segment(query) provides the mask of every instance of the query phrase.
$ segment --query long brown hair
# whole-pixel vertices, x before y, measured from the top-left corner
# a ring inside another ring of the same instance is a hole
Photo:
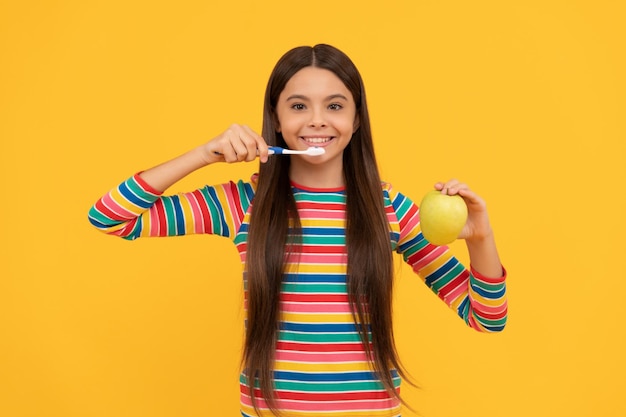
[[[274,146],[286,146],[281,134],[277,132],[276,104],[279,96],[289,79],[302,68],[311,66],[329,70],[339,77],[350,91],[355,102],[359,124],[343,154],[343,166],[346,188],[346,241],[348,256],[348,290],[354,318],[366,353],[383,385],[390,395],[399,399],[399,395],[394,388],[390,369],[396,368],[401,376],[406,377],[395,348],[392,320],[393,263],[388,220],[385,213],[380,178],[375,157],[364,87],[361,77],[355,65],[343,52],[329,45],[320,44],[313,47],[297,47],[287,52],[277,63],[269,79],[265,94],[262,135],[268,144]],[[289,179],[289,158],[271,158],[267,163],[261,164],[248,235],[246,259],[246,278],[248,301],[247,321],[243,363],[254,408],[258,411],[254,393],[256,379],[263,397],[273,413],[279,413],[273,387],[273,368],[279,316],[279,298],[286,256],[289,251],[297,251],[300,223]]]

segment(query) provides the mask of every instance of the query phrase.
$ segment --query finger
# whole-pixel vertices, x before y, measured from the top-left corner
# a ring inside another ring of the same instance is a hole
[[[255,159],[257,154],[256,147],[256,141],[243,126],[234,124],[228,129],[227,134],[228,140],[236,155],[236,160],[232,162],[251,161]]]
[[[237,161],[245,161],[249,162],[257,158],[257,149],[255,135],[250,129],[245,126],[233,125],[232,130],[231,143],[237,155]]]
[[[240,137],[242,142],[246,148],[246,156],[245,160],[248,162],[253,161],[257,156],[257,134],[251,129],[247,125],[243,125],[241,128]]]
[[[224,157],[225,162],[229,163],[233,163],[238,162],[238,154],[232,143],[229,141],[224,147],[222,151],[223,159]]]
[[[222,150],[223,155],[226,162],[231,163],[237,162],[241,160],[242,154],[245,154],[245,146],[241,145],[241,143],[237,129],[231,128],[225,132],[224,136],[224,140]]]
[[[216,161],[226,162],[233,162],[234,159],[236,159],[236,154],[230,143],[224,136],[218,141],[213,141],[208,144],[208,149],[213,159],[214,157]]]
[[[454,195],[458,194],[461,190],[467,190],[470,188],[467,184],[456,181],[452,183],[447,187],[447,191],[448,195]]]
[[[236,155],[236,158],[239,162],[248,160],[248,156],[250,155],[249,149],[247,145],[245,140],[240,137],[236,137],[231,143],[232,148],[233,148]],[[254,155],[253,160],[255,156]]]
[[[484,200],[476,193],[468,188],[460,190],[458,194],[465,200],[468,207],[473,206],[482,208],[486,208],[486,204]]]
[[[442,195],[443,194],[453,195],[450,190],[454,188],[459,182],[459,181],[455,179],[451,179],[444,183],[440,182],[436,184],[440,184],[440,188],[437,189],[441,191]]]
[[[254,141],[253,145],[254,147],[253,151],[255,156],[258,155],[262,163],[267,162],[268,156],[268,146],[262,136],[257,133],[247,125],[243,125],[242,127],[249,137]]]

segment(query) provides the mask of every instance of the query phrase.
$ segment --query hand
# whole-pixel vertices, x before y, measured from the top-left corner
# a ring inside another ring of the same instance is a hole
[[[215,162],[224,162],[231,163],[244,161],[249,162],[259,157],[261,162],[267,162],[268,156],[268,146],[263,138],[249,127],[245,125],[233,124],[227,130],[204,145],[205,155],[207,164]]]
[[[493,232],[490,224],[485,201],[468,187],[467,185],[455,179],[452,179],[444,183],[439,182],[434,185],[435,189],[447,195],[455,195],[457,194],[463,198],[468,208],[468,220],[457,238],[468,240],[482,240],[488,237],[492,236]]]

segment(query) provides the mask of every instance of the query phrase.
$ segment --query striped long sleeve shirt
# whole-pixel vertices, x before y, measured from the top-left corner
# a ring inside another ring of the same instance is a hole
[[[286,416],[299,417],[325,416],[382,417],[400,416],[401,407],[398,401],[387,393],[368,361],[349,305],[346,279],[347,255],[345,244],[345,228],[346,198],[344,189],[315,189],[291,184],[302,226],[301,252],[293,262],[288,259],[281,290],[279,326],[274,367],[274,384],[279,407]],[[244,266],[251,204],[256,190],[256,175],[250,180],[205,187],[188,193],[165,196],[150,187],[136,174],[99,199],[89,211],[89,219],[92,225],[105,233],[131,240],[141,237],[170,236],[193,234],[214,234],[230,238],[236,246]],[[495,279],[482,276],[471,268],[464,267],[445,246],[435,246],[425,240],[420,230],[418,207],[407,197],[395,191],[389,184],[383,183],[381,189],[391,232],[390,239],[392,249],[401,255],[431,290],[463,319],[468,326],[483,332],[497,332],[504,328],[507,316],[505,276]],[[241,415],[257,416],[253,408],[244,372],[240,377]],[[399,391],[401,379],[393,370],[394,384]],[[256,392],[257,402],[263,411],[265,404]]]

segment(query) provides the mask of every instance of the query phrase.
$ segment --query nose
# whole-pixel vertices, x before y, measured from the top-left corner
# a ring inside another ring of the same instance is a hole
[[[327,123],[325,119],[323,110],[319,109],[314,109],[311,113],[311,117],[308,123],[309,127],[323,127],[327,126]]]

